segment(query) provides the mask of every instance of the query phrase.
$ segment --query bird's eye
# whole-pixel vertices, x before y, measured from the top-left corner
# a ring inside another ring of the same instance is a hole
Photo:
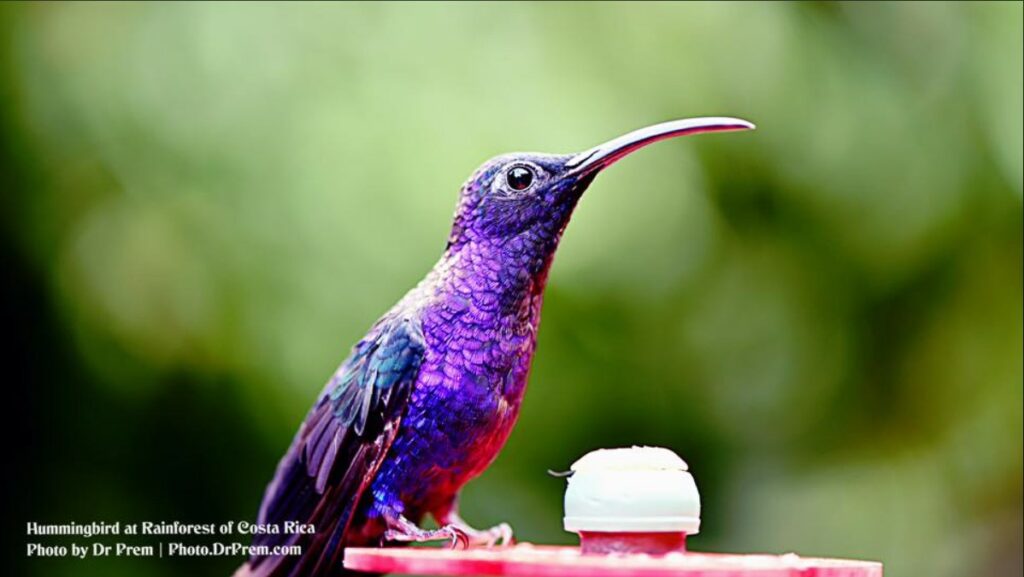
[[[530,187],[534,179],[534,171],[528,167],[522,166],[516,166],[509,169],[506,174],[506,182],[511,189],[518,191],[524,190]]]

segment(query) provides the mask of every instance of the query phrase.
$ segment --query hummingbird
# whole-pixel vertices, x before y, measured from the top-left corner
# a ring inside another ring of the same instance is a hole
[[[462,186],[445,250],[430,272],[369,329],[325,385],[291,442],[264,494],[256,522],[271,529],[254,537],[250,556],[235,576],[312,577],[344,575],[343,550],[353,546],[389,546],[439,540],[457,548],[511,544],[513,530],[505,523],[483,530],[473,528],[459,515],[459,489],[492,464],[517,421],[535,348],[545,286],[556,249],[578,201],[599,172],[631,153],[659,140],[700,133],[754,129],[754,125],[738,118],[710,117],[676,120],[642,128],[576,154],[511,153],[487,160]],[[428,514],[436,520],[436,530],[419,527]]]

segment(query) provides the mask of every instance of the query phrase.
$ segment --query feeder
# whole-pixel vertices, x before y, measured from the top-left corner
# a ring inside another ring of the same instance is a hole
[[[582,554],[632,553],[663,554],[685,551],[686,536],[699,532],[700,501],[696,485],[687,468],[687,464],[673,452],[663,448],[634,447],[629,449],[608,449],[591,452],[572,465],[565,497],[564,529],[579,534]]]
[[[593,451],[575,462],[568,475],[563,524],[566,530],[579,534],[580,547],[535,546],[524,542],[511,547],[458,550],[431,548],[347,548],[343,565],[350,570],[413,575],[563,577],[882,577],[882,565],[878,562],[801,557],[792,553],[781,555],[699,553],[686,550],[687,537],[700,531],[700,500],[696,484],[685,463],[677,454],[665,448],[636,447]]]

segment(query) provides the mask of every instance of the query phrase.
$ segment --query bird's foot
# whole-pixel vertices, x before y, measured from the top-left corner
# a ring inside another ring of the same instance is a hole
[[[384,540],[392,542],[418,542],[449,541],[449,549],[466,549],[470,546],[471,538],[460,529],[449,525],[433,530],[418,530],[414,532],[407,532],[396,530],[389,530],[385,532]]]
[[[491,547],[496,546],[504,547],[513,544],[513,532],[511,526],[507,523],[502,523],[482,531],[471,526],[467,523],[457,514],[453,512],[448,514],[444,520],[445,526],[454,527],[458,529],[468,537],[470,545],[475,546]]]
[[[466,549],[470,546],[471,538],[462,528],[449,524],[433,530],[423,530],[403,517],[389,523],[389,528],[384,535],[384,540],[391,542],[416,542],[449,541],[449,549]]]
[[[470,545],[475,546],[492,547],[496,546],[503,547],[509,546],[513,544],[513,532],[511,526],[504,522],[484,530],[478,530],[467,525],[459,528],[469,537]]]

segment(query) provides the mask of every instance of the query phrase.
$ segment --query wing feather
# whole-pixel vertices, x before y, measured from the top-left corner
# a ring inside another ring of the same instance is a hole
[[[274,546],[300,544],[303,548],[302,556],[253,555],[237,574],[272,577],[317,577],[341,572],[341,552],[356,506],[386,455],[397,433],[403,412],[424,355],[423,336],[416,322],[406,317],[388,316],[377,323],[366,337],[357,344],[350,355],[327,384],[278,466],[274,478],[267,487],[258,517],[258,523],[282,525],[286,521],[313,523],[317,529],[314,535],[269,534],[256,536],[252,544]]]

